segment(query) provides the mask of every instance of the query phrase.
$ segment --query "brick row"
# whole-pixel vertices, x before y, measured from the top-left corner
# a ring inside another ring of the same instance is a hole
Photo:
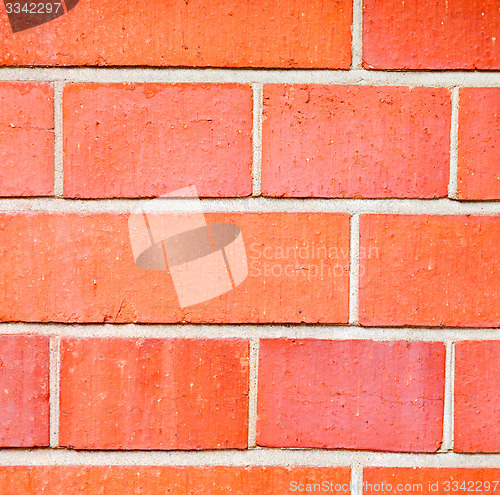
[[[202,197],[240,197],[252,193],[252,93],[249,85],[227,84],[67,84],[63,95],[64,177],[64,197],[71,198],[157,197],[194,184]],[[323,85],[265,85],[262,164],[262,195],[276,197],[396,198],[439,198],[448,196],[450,152],[451,97],[449,89]],[[5,109],[0,119],[0,196],[48,196],[53,194],[53,88],[49,83],[0,83],[0,99]],[[461,88],[459,97],[458,200],[488,200],[500,198],[500,176],[498,170],[498,152],[500,93],[499,88]]]
[[[249,341],[234,339],[63,338],[61,342],[59,444],[67,448],[99,450],[152,450],[247,449],[249,370]],[[265,339],[260,341],[258,391],[257,444],[264,447],[293,448],[324,448],[404,452],[435,452],[440,448],[443,431],[445,364],[445,345],[437,342],[301,340],[293,339]],[[0,447],[48,446],[49,438],[48,337],[17,335],[0,336],[0,370],[1,404]],[[499,377],[500,345],[495,341],[464,341],[456,344],[455,383],[455,452],[500,452],[500,439],[496,426],[500,405],[496,391]]]
[[[275,495],[297,491],[305,491],[307,486],[322,485],[332,492],[338,487],[341,493],[350,494],[350,469],[335,467],[296,467],[292,468],[278,467],[194,466],[180,467],[125,466],[87,466],[69,467],[39,466],[33,467],[17,466],[15,467],[0,467],[0,489],[3,495],[17,495],[21,493],[28,495],[37,495],[41,493],[48,495],[74,495],[96,493],[107,495],[121,494],[126,495],[142,494],[147,495],[182,495],[194,493],[204,495],[220,495],[228,493],[259,495],[263,493]]]

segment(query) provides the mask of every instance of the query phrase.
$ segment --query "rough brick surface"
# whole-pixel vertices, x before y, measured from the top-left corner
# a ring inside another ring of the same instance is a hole
[[[459,106],[458,183],[457,197],[461,199],[478,200],[500,200],[500,88],[461,88],[459,94]]]
[[[54,119],[53,94],[53,88],[51,84],[45,83],[16,83],[0,82],[0,196],[48,196],[53,194]]]
[[[64,196],[69,197],[95,197],[99,198],[159,196],[184,187],[195,185],[200,196],[246,196],[251,194],[252,138],[252,96],[250,86],[227,84],[111,84],[107,85],[89,84],[66,85],[64,92]]]
[[[455,0],[446,2],[438,0],[365,0],[363,4],[364,11],[363,24],[363,59],[365,68],[386,69],[465,69],[496,70],[500,69],[500,46],[498,42],[500,17],[500,10],[497,2],[488,0]]]
[[[417,342],[332,341],[320,340],[292,340],[276,339],[261,341],[259,356],[259,382],[257,441],[259,445],[272,447],[329,448],[418,452],[435,452],[440,446],[442,437],[445,347],[439,343]]]
[[[77,495],[95,493],[106,495],[135,495],[139,493],[146,495],[183,495],[196,493],[202,495],[220,495],[230,493],[256,495],[266,494],[273,495],[280,495],[291,492],[291,488],[297,487],[297,492],[308,485],[327,483],[328,487],[337,485],[344,486],[343,494],[349,495],[350,468],[320,467],[297,467],[293,468],[275,467],[230,467],[223,466],[191,467],[96,466],[64,467],[0,467],[0,489],[3,495],[37,495],[41,493],[48,495]]]
[[[262,165],[262,193],[271,196],[307,197],[422,198],[444,197],[448,194],[451,102],[449,90],[441,88],[420,88],[310,85],[266,85],[264,89],[263,154]]]
[[[500,430],[498,426],[500,415],[500,398],[499,394],[500,370],[500,341],[478,341],[474,342],[460,342],[456,344],[455,353],[455,421],[454,425],[455,439],[454,446],[456,451],[465,452],[500,452]]]
[[[392,326],[411,325],[485,327],[500,327],[500,292],[498,282],[500,271],[498,240],[500,236],[500,218],[492,216],[367,215],[360,218],[360,252],[366,253],[366,258],[360,261],[359,313],[361,324],[371,326],[375,325]]]
[[[369,467],[363,469],[363,477],[364,481],[363,490],[364,495],[373,494],[375,491],[381,495],[399,493],[406,493],[428,495],[448,495],[452,493],[480,492],[485,493],[498,494],[500,490],[500,469],[473,468],[388,468]]]
[[[20,447],[47,446],[49,442],[49,338],[40,336],[6,335],[0,337],[0,447]]]
[[[344,214],[312,213],[297,214],[277,213],[257,213],[205,214],[208,222],[232,223],[240,227],[246,248],[248,275],[244,282],[224,295],[181,310],[169,271],[150,271],[137,268],[132,254],[127,221],[129,216],[122,214],[20,214],[0,214],[0,321],[113,322],[161,322],[165,323],[184,322],[234,323],[241,322],[307,322],[311,323],[346,322],[348,318],[349,242],[349,216]]]
[[[285,0],[278,2],[263,2],[259,0],[249,0],[242,5],[239,0],[220,0],[208,3],[203,0],[174,0],[167,2],[155,2],[154,7],[146,0],[130,0],[126,5],[116,0],[80,1],[70,13],[39,27],[13,34],[3,7],[0,19],[0,65],[72,65],[125,66],[258,67],[349,68],[351,47],[352,1],[324,2],[320,0]]]
[[[79,449],[204,449],[245,448],[247,444],[248,388],[248,343],[240,340],[195,340],[113,339],[64,339],[61,343],[60,444]]]

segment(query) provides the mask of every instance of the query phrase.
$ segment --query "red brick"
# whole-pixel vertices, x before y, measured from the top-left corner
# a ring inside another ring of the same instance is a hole
[[[500,217],[488,216],[369,215],[360,217],[360,276],[359,303],[361,324],[369,326],[400,326],[404,325],[431,326],[500,327],[500,292],[498,282],[500,271],[499,245],[500,231]]]
[[[109,466],[50,467],[46,466],[26,467],[18,467],[0,467],[0,489],[3,495],[37,495],[41,493],[48,495],[74,495],[96,493],[107,495],[134,495],[138,493],[146,495],[183,495],[196,493],[202,495],[220,495],[230,493],[256,495],[279,495],[311,486],[326,483],[329,488],[338,484],[347,489],[336,493],[349,495],[350,468],[322,467],[253,467],[219,466],[190,467]]]
[[[1,82],[0,87],[0,169],[0,196],[49,196],[53,194],[53,161],[54,133],[53,88],[51,84],[45,83],[13,83]]]
[[[125,5],[119,0],[107,0],[104,4],[81,1],[70,13],[42,26],[13,34],[5,14],[0,17],[0,65],[32,65],[165,66],[218,67],[349,68],[351,56],[352,1],[324,2],[320,0],[285,0],[274,2],[226,0],[211,2],[200,0],[175,0],[168,2],[155,2],[154,7],[146,0],[132,0]]]
[[[497,2],[488,0],[455,0],[447,2],[439,0],[386,0],[365,0],[363,4],[363,59],[365,68],[386,69],[468,69],[491,70],[500,69],[500,44],[497,39],[499,35],[500,11]]]
[[[428,342],[401,342],[298,340],[261,340],[259,355],[259,379],[257,441],[259,445],[272,447],[319,448],[421,452],[435,452],[441,446],[443,415],[445,349],[443,344]]]
[[[421,88],[311,85],[267,85],[264,90],[263,154],[262,165],[262,191],[264,195],[295,197],[384,198],[388,197],[409,198],[430,198],[447,196],[449,170],[451,101],[449,90],[441,88]]]
[[[128,215],[123,214],[25,213],[0,213],[0,321],[106,322],[123,323],[129,322],[158,323],[190,322],[195,323],[257,323],[272,322],[345,323],[348,319],[349,245],[349,216],[342,214],[316,213],[228,213],[206,214],[207,221],[233,223],[241,228],[246,250],[249,271],[247,279],[233,290],[203,303],[181,309],[170,274],[166,271],[146,271],[137,267],[132,254],[127,225]]]
[[[63,339],[61,344],[60,445],[81,449],[206,449],[243,448],[247,446],[248,388],[248,342],[239,340],[139,339],[76,339]]]
[[[47,446],[49,442],[49,343],[48,337],[15,335],[5,335],[0,337],[0,447],[22,447]]]
[[[458,178],[458,188],[457,195],[458,199],[479,200],[500,200],[500,88],[461,88],[459,94],[460,107],[459,111]]]
[[[455,439],[454,446],[456,451],[463,452],[500,452],[500,431],[498,427],[500,419],[500,397],[498,393],[500,378],[500,341],[479,341],[475,342],[461,342],[456,344],[455,357],[455,421],[454,425]]]
[[[363,495],[370,495],[376,492],[381,495],[399,493],[430,495],[448,495],[452,493],[459,493],[478,492],[494,494],[500,493],[500,469],[474,468],[391,468],[372,467],[363,469]],[[379,489],[375,490],[375,484]]]
[[[200,196],[247,196],[252,192],[252,96],[250,86],[231,84],[76,84],[66,86],[64,92],[64,196],[69,197],[84,197],[99,198],[159,196],[183,187],[195,185]]]

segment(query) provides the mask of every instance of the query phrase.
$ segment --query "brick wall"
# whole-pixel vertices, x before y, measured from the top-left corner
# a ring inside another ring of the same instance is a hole
[[[30,14],[30,3],[4,1],[0,6],[0,494],[187,494],[328,492],[347,495],[500,493],[500,5],[494,1],[448,0],[279,0],[174,0],[167,2],[74,0],[42,2],[43,13]]]

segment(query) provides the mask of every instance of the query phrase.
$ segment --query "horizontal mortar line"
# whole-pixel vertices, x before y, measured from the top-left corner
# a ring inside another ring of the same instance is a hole
[[[360,214],[390,214],[483,215],[500,214],[500,201],[468,202],[460,202],[446,198],[430,200],[418,199],[358,199],[280,198],[249,197],[245,198],[219,198],[201,199],[203,212],[322,212]],[[50,198],[2,198],[0,202],[0,211],[24,211],[67,212],[87,213],[100,212],[136,213],[141,212],[184,212],[199,211],[199,202],[188,199],[177,198],[133,199],[91,199],[87,200]]]
[[[58,449],[16,449],[0,450],[0,466],[29,465],[95,465],[192,466],[215,465],[238,466],[321,466],[328,467],[353,465],[391,467],[481,467],[500,468],[500,454],[466,454],[446,453],[424,454],[396,453],[385,453],[362,451],[346,451],[291,449],[258,449],[250,450],[190,451],[77,451]]]
[[[470,340],[500,340],[500,328],[461,328],[369,327],[320,325],[316,326],[306,325],[201,325],[177,324],[167,325],[145,324],[67,324],[45,323],[0,323],[0,334],[17,334],[54,335],[72,337],[93,337],[156,338],[215,338],[270,339],[274,338],[348,340],[354,339],[383,341],[400,340],[447,342]]]
[[[500,86],[500,72],[446,71],[390,71],[357,69],[353,70],[332,70],[314,69],[308,70],[282,69],[257,69],[167,68],[81,68],[77,67],[55,68],[7,68],[0,68],[0,80],[7,81],[15,80],[84,82],[107,83],[117,82],[216,83],[322,84],[387,85],[418,86],[440,86],[444,87],[463,86]]]

